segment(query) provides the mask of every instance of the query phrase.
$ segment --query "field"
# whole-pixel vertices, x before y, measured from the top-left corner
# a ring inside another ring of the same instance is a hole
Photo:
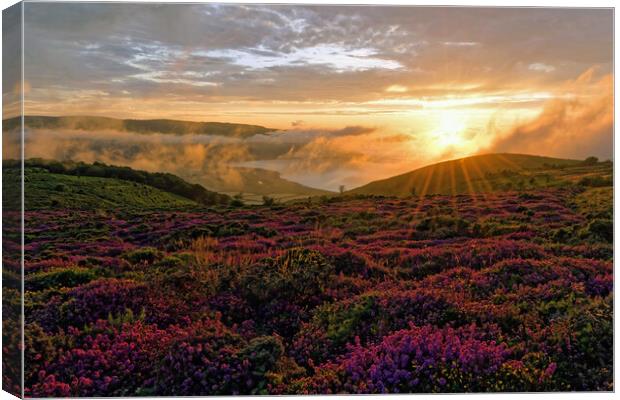
[[[613,279],[612,188],[607,180],[591,178],[601,163],[590,168],[579,166],[582,176],[573,183],[540,188],[468,194],[395,197],[344,196],[256,206],[233,205],[201,206],[171,194],[108,178],[78,177],[30,170],[33,186],[57,196],[54,206],[25,211],[26,396],[79,396],[449,392],[613,390],[612,333]],[[84,190],[74,180],[84,185],[123,189],[98,207],[71,208],[72,190]],[[38,183],[41,173],[56,180],[52,186]],[[16,244],[6,241],[4,254],[10,254]],[[159,200],[181,206],[174,210],[164,207]],[[33,189],[33,205],[43,194]],[[138,203],[126,199],[138,195]]]

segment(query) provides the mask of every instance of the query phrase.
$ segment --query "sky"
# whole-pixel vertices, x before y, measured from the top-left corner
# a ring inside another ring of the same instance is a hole
[[[24,71],[25,113],[32,115],[96,115],[123,118],[162,118],[259,124],[284,134],[268,140],[295,144],[271,159],[234,159],[236,164],[276,169],[288,178],[323,188],[351,187],[406,171],[432,162],[484,152],[505,151],[574,158],[612,157],[613,113],[613,17],[611,9],[331,6],[48,3],[25,3]]]

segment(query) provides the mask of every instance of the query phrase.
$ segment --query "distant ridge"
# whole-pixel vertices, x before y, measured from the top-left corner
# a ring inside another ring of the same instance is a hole
[[[259,134],[265,134],[276,130],[257,125],[216,122],[200,122],[165,119],[149,119],[145,120],[133,119],[119,119],[106,117],[90,116],[24,116],[25,127],[43,129],[68,129],[89,131],[104,130],[115,130],[146,134],[156,133],[171,134],[194,134],[213,135],[244,138]],[[21,117],[14,117],[3,121],[3,130],[9,130],[19,127]]]
[[[352,194],[396,196],[408,196],[412,194],[456,194],[484,192],[502,189],[509,189],[514,177],[521,172],[528,173],[538,170],[579,165],[582,161],[521,154],[500,153],[479,155],[437,163],[396,176],[381,180],[374,181],[346,192]],[[546,176],[541,178],[547,180]]]

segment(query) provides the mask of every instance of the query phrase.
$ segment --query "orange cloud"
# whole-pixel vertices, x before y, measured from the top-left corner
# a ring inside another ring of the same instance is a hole
[[[484,152],[504,152],[523,153],[572,158],[582,158],[592,155],[607,158],[612,156],[613,128],[613,78],[611,74],[604,75],[601,79],[595,80],[596,69],[591,67],[576,79],[565,85],[562,96],[546,103],[541,113],[533,120],[516,126],[503,135],[499,134],[497,138]]]

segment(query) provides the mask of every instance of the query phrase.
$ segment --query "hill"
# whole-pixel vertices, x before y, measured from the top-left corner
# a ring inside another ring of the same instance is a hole
[[[170,210],[194,208],[201,205],[191,200],[144,184],[119,179],[84,176],[76,176],[52,173],[45,169],[29,167],[25,169],[25,206],[27,210],[56,209],[73,210],[102,209],[115,208],[147,210],[157,209]],[[8,185],[10,181],[18,182],[19,169],[4,169],[3,178]]]
[[[226,204],[231,200],[229,196],[207,190],[200,185],[189,183],[174,175],[166,173],[153,173],[132,169],[128,167],[111,166],[96,162],[92,164],[68,161],[64,162],[36,159],[30,159],[24,161],[27,192],[31,190],[35,193],[52,189],[62,193],[61,197],[67,197],[64,189],[58,189],[65,184],[74,188],[76,194],[82,194],[118,204],[133,204],[137,206],[153,202],[157,204],[164,203],[173,206],[178,203],[182,205],[209,205]],[[19,161],[7,160],[3,162],[3,173],[10,178],[11,174],[19,173]],[[119,189],[117,194],[107,193],[104,188],[109,188],[110,184]]]
[[[279,172],[260,168],[230,167],[228,173],[222,174],[217,171],[212,171],[206,170],[193,175],[183,176],[189,180],[199,182],[206,187],[221,193],[225,193],[232,196],[242,193],[245,202],[252,203],[262,203],[262,196],[268,196],[278,199],[282,201],[313,196],[333,195],[334,192],[313,188],[282,178]],[[235,179],[228,178],[231,174],[234,175]]]
[[[143,134],[157,133],[172,134],[197,134],[214,135],[244,138],[259,134],[264,134],[275,130],[261,126],[231,123],[211,122],[199,122],[164,119],[141,120],[135,119],[118,119],[106,117],[88,116],[24,116],[25,127],[40,129],[68,129],[89,131],[104,130],[114,130],[131,132]],[[4,130],[10,130],[19,126],[20,117],[3,120]]]
[[[404,174],[381,180],[375,181],[347,192],[349,194],[401,196],[432,194],[459,194],[528,189],[557,186],[567,182],[573,182],[592,175],[611,182],[612,163],[589,163],[582,161],[518,154],[503,153],[479,155],[433,164]]]

